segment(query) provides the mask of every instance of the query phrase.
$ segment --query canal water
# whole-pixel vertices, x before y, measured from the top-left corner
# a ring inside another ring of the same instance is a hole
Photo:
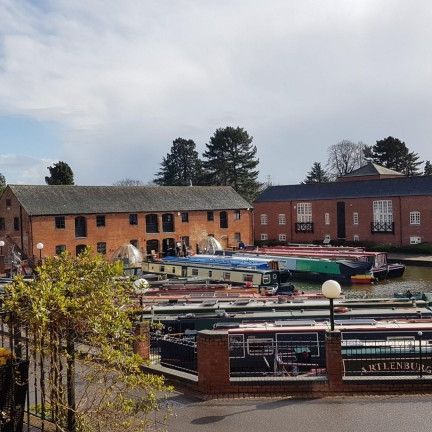
[[[395,292],[404,292],[408,290],[412,293],[417,292],[432,292],[432,267],[407,266],[404,275],[401,277],[378,282],[372,285],[346,285],[342,284],[343,293],[349,297],[392,297]],[[321,283],[316,283],[300,281],[294,281],[293,283],[298,290],[305,291],[321,291]]]

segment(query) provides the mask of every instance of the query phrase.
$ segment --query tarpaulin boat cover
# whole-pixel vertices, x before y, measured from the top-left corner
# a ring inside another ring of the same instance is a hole
[[[124,244],[116,250],[112,256],[112,262],[118,261],[122,261],[125,266],[130,267],[140,267],[142,264],[143,258],[142,254],[136,247],[131,244]]]

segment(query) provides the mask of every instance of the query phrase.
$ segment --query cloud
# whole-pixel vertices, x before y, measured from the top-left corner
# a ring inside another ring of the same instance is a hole
[[[15,154],[0,154],[0,171],[5,177],[8,184],[44,184],[44,177],[49,174],[47,169],[54,161],[46,159],[39,159],[23,155]]]
[[[63,128],[61,158],[71,163],[79,183],[111,183],[121,177],[151,179],[172,140],[179,136],[195,139],[201,150],[217,126],[240,125],[252,134],[259,149],[262,178],[269,174],[280,183],[300,181],[314,160],[324,160],[328,146],[345,137],[370,143],[384,136],[394,135],[406,140],[409,147],[432,160],[430,145],[432,92],[430,84],[432,58],[428,41],[432,40],[432,5],[427,1],[418,1],[415,8],[403,1],[327,1],[313,0],[291,1],[274,0],[264,4],[259,0],[183,1],[47,1],[40,2],[0,0],[0,113],[25,115],[41,121],[59,122]]]

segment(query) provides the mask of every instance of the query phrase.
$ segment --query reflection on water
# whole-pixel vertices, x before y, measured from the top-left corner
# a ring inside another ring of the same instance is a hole
[[[403,277],[399,278],[391,279],[377,283],[373,285],[342,285],[342,288],[345,294],[354,296],[369,295],[375,297],[385,297],[392,296],[396,292],[403,292],[409,289],[412,292],[420,291],[425,292],[432,292],[432,267],[425,267],[407,266]],[[317,283],[300,281],[295,281],[294,284],[299,290],[308,291],[321,291],[321,284]]]

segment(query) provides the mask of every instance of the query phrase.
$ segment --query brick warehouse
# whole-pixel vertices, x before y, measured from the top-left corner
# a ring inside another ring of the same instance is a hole
[[[7,256],[13,244],[29,258],[38,257],[37,242],[43,242],[43,256],[53,255],[63,250],[67,250],[74,254],[89,246],[101,253],[112,254],[119,246],[130,242],[144,252],[156,251],[165,252],[181,239],[193,249],[197,243],[208,235],[214,235],[226,247],[237,246],[240,240],[246,243],[252,242],[252,206],[230,187],[204,187],[200,186],[168,187],[62,186],[8,185],[0,198],[0,239],[6,242],[4,254]]]
[[[303,242],[321,241],[325,239],[382,243],[397,245],[413,244],[432,241],[432,176],[404,177],[398,173],[373,164],[369,164],[333,183],[289,185],[268,187],[254,202],[254,236],[256,241]]]

